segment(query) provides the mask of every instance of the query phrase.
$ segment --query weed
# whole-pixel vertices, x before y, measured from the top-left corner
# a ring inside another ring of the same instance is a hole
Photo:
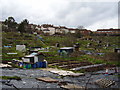
[[[9,80],[13,79],[16,80],[21,80],[21,78],[17,76],[0,76],[1,79],[11,79]]]

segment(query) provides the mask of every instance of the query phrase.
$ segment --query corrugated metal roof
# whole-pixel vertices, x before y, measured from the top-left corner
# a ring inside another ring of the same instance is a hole
[[[73,47],[62,47],[64,48],[59,48],[62,49],[73,49]]]
[[[27,57],[34,57],[36,55],[26,55],[28,56],[24,56]]]
[[[96,31],[120,31],[120,29],[99,29]]]
[[[30,55],[24,56],[27,57],[32,57],[40,55],[42,55],[44,54],[40,52],[38,53],[31,53]]]
[[[29,55],[37,55],[39,53],[32,53]]]

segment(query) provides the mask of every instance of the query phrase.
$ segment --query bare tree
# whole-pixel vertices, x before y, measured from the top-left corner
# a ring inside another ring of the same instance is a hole
[[[78,26],[77,29],[84,29],[84,26]]]

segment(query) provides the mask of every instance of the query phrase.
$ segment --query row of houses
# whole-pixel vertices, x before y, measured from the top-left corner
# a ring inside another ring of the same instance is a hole
[[[78,34],[78,31],[83,34],[90,34],[92,31],[91,30],[83,29],[80,30],[75,28],[68,28],[64,26],[56,26],[49,24],[44,24],[40,26],[41,25],[36,25],[30,24],[29,27],[34,30],[36,30],[37,33],[41,34],[42,33],[51,35],[58,34],[63,34],[72,33],[76,33],[77,32]]]
[[[55,26],[51,24],[44,24],[40,25],[32,24],[28,24],[28,26],[26,28],[29,30],[27,31],[34,32],[35,32],[39,34],[43,34],[42,33],[50,35],[59,34],[63,34],[72,33],[72,34],[76,33],[80,33],[84,35],[88,35],[92,33],[97,34],[120,34],[120,29],[112,29],[114,28],[106,29],[99,29],[94,32],[90,30],[84,29],[70,28],[68,28],[64,26]],[[5,26],[3,27],[7,28],[7,25],[5,25],[1,22],[3,21],[0,21],[0,27],[4,28],[1,26]]]
[[[96,32],[96,34],[120,34],[120,29],[115,29],[111,28],[109,29],[98,29]]]
[[[63,34],[72,33],[72,34],[76,33],[80,33],[84,35],[88,35],[92,33],[99,34],[120,34],[120,29],[112,29],[114,28],[106,29],[99,29],[94,32],[90,30],[84,29],[70,28],[68,28],[64,26],[55,26],[50,24],[46,24],[38,25],[30,24],[29,27],[31,27],[34,31],[35,29],[37,33],[41,34],[42,33],[51,35],[56,34]]]

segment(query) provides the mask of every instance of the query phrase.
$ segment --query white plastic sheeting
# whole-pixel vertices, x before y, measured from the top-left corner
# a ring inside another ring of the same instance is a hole
[[[24,52],[25,50],[26,52],[26,46],[24,45],[16,45],[16,50]]]

